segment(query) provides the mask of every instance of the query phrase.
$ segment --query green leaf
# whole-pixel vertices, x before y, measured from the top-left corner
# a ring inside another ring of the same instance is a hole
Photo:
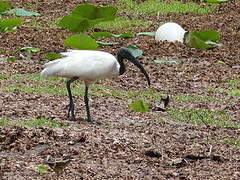
[[[28,11],[22,8],[16,8],[11,10],[8,12],[17,16],[36,16],[41,15],[39,13],[31,11]]]
[[[191,31],[192,34],[200,39],[204,41],[209,41],[218,42],[220,40],[220,36],[218,32],[219,31],[213,30],[206,30],[202,31]]]
[[[127,46],[127,49],[131,52],[134,57],[137,57],[142,55],[143,53],[143,51],[139,49],[135,46],[134,45],[131,45]]]
[[[229,0],[204,0],[204,2],[213,3],[218,3],[216,4],[222,3],[229,2]]]
[[[61,55],[56,53],[50,52],[48,53],[45,54],[45,55],[48,60],[53,60],[61,58]]]
[[[89,36],[85,34],[77,34],[65,39],[64,41],[64,45],[67,46],[69,46],[73,48],[85,50],[93,50],[97,49],[98,45],[96,41]]]
[[[9,32],[13,31],[15,27],[22,24],[24,20],[21,18],[18,18],[14,19],[6,19],[0,20],[0,32]]]
[[[2,14],[3,13],[11,7],[11,3],[10,2],[0,1],[0,14]]]
[[[185,42],[188,47],[190,47],[200,49],[211,49],[217,46],[221,46],[217,43],[220,39],[220,36],[218,32],[213,30],[207,30],[205,31],[190,31],[185,34]]]
[[[144,103],[143,100],[135,100],[137,101],[133,101],[130,105],[129,103],[129,108],[132,110],[136,112],[140,112],[145,113],[149,111],[149,108],[148,104]]]
[[[19,49],[21,50],[19,51],[27,51],[35,53],[40,51],[40,48],[30,47],[24,47]]]
[[[40,175],[42,175],[46,174],[47,170],[47,166],[43,165],[39,165],[38,168],[38,172],[39,170]]]
[[[69,15],[71,16],[66,16],[61,19],[58,25],[61,27],[65,28],[72,32],[83,32],[87,30],[91,27],[89,20],[85,18],[77,17],[79,16]]]
[[[104,21],[114,20],[116,16],[117,10],[115,7],[111,6],[104,7],[100,7],[90,4],[83,4],[78,6],[72,11],[72,15],[75,15],[79,17],[85,18],[90,20],[94,23],[96,23]]]
[[[106,46],[120,44],[117,42],[108,42],[96,41],[100,46]]]
[[[136,35],[138,36],[155,36],[155,32],[141,32]]]
[[[11,56],[7,58],[7,62],[12,63],[16,61],[16,57],[12,56]]]
[[[107,32],[94,32],[90,35],[95,38],[102,37],[108,37],[123,38],[134,37],[134,34],[130,32],[125,33],[121,34],[114,34]]]
[[[113,20],[115,19],[117,10],[116,8],[111,6],[104,7],[100,7],[93,5],[87,4],[83,4],[78,6],[72,11],[71,15],[63,17],[58,25],[67,29],[71,31],[72,32],[83,32],[89,29],[95,25],[100,22],[106,21]]]

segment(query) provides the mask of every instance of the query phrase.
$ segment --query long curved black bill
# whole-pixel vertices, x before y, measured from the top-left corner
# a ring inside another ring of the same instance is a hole
[[[150,84],[150,79],[148,75],[148,74],[144,68],[139,62],[131,53],[127,48],[121,48],[119,52],[119,56],[120,54],[125,56],[122,57],[126,59],[127,59],[131,62],[137,67],[140,69],[140,70],[145,76],[147,80],[149,87],[151,83]]]

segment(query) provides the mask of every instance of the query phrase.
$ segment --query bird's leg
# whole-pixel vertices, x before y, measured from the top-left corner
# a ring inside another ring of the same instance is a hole
[[[66,82],[66,84],[69,97],[69,102],[70,100],[69,105],[68,113],[67,117],[69,118],[70,116],[70,112],[71,114],[71,118],[69,119],[74,120],[76,120],[74,112],[74,106],[73,97],[72,95],[70,86],[72,82],[78,79],[77,77],[74,77],[70,79]]]
[[[90,122],[92,122],[90,114],[89,106],[88,91],[88,85],[89,84],[85,83],[85,90],[84,101],[86,106],[87,116],[87,120]]]

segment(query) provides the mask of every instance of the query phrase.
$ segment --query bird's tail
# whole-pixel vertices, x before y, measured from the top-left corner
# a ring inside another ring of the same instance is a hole
[[[42,71],[40,75],[45,78],[50,77],[48,76],[53,76],[57,75],[62,68],[61,63],[59,63],[60,61],[60,59],[52,61],[51,61],[47,63],[44,65],[45,67]]]

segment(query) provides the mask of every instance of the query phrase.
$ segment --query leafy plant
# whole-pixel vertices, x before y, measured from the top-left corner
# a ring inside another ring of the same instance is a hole
[[[48,53],[45,54],[45,55],[48,60],[53,60],[61,58],[61,55],[56,53],[50,52]]]
[[[212,3],[216,3],[217,4],[222,3],[229,2],[229,0],[204,0],[204,2]]]
[[[78,35],[74,35],[64,40],[64,44],[65,46],[69,46],[77,49],[86,49],[93,50],[97,49],[98,45],[96,41],[89,36],[85,34],[76,34]]]
[[[149,107],[148,104],[147,104],[142,100],[135,100],[137,101],[133,101],[130,105],[129,103],[129,108],[134,111],[136,112],[140,112],[145,113],[149,111]]]
[[[24,20],[21,18],[17,18],[13,19],[4,19],[0,20],[0,32],[10,32],[14,30],[17,26],[22,24]]]
[[[11,7],[11,3],[9,2],[4,1],[0,1],[0,14],[2,14],[6,11]]]
[[[41,15],[39,13],[31,11],[28,11],[22,8],[16,8],[14,9],[13,9],[9,11],[7,11],[11,14],[13,14],[17,16],[36,16]]]
[[[26,51],[27,53],[27,60],[31,60],[32,54],[33,53],[35,53],[40,51],[40,48],[30,47],[24,47],[19,49],[21,50],[19,51]]]
[[[155,36],[155,32],[141,32],[136,35],[138,36]]]
[[[39,165],[38,168],[39,174],[42,175],[46,174],[47,170],[47,166],[43,165]]]
[[[218,32],[214,30],[208,30],[204,31],[190,31],[185,34],[185,42],[188,47],[200,49],[211,49],[217,46],[222,46],[217,42],[220,40],[220,36]]]
[[[69,16],[65,16],[60,20],[59,25],[60,26],[65,28],[72,32],[83,32],[91,28],[95,25],[100,22],[114,20],[116,16],[117,9],[115,7],[111,6],[103,7],[99,7],[94,5],[88,4],[84,4],[76,7]]]

